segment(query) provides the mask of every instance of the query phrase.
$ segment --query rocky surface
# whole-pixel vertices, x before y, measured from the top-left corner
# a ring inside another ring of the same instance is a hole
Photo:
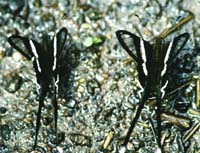
[[[199,21],[200,13],[198,7],[200,4],[197,0],[195,4],[188,0],[185,1],[177,0],[152,1],[148,0],[125,0],[121,1],[113,0],[78,0],[72,1],[68,0],[50,1],[33,0],[27,1],[23,0],[9,1],[0,1],[0,116],[0,153],[10,153],[14,152],[25,153],[33,151],[32,149],[34,141],[36,114],[38,105],[37,98],[35,73],[32,67],[32,63],[25,58],[8,44],[7,39],[10,35],[17,34],[28,37],[39,41],[42,32],[51,35],[56,31],[63,27],[67,28],[71,36],[66,43],[66,68],[64,71],[67,75],[65,80],[63,80],[63,90],[59,101],[58,118],[58,138],[59,146],[55,145],[53,110],[51,103],[51,93],[45,101],[45,108],[42,114],[42,125],[39,132],[37,152],[91,153],[95,152],[117,152],[121,143],[122,143],[139,102],[139,98],[137,92],[139,90],[136,65],[120,45],[115,35],[115,30],[125,29],[143,37],[144,39],[153,41],[154,38],[165,29],[175,24],[187,15],[189,10],[194,13],[195,19],[183,26],[167,38],[168,41],[179,34],[185,32],[190,33],[190,38],[179,58],[179,64],[180,70],[188,69],[192,72],[181,73],[180,79],[190,79],[199,72],[196,60],[199,51],[200,41]],[[197,126],[197,128],[191,137],[187,138],[189,130],[171,123],[165,120],[162,123],[162,139],[165,152],[198,152],[200,149],[199,138],[200,140],[200,131],[198,127],[199,117],[200,113],[195,104],[195,80],[193,80],[187,88],[179,92],[183,95],[177,101],[177,107],[187,107],[185,111],[176,109],[175,100],[176,95],[172,96],[171,100],[166,100],[163,104],[163,109],[168,112],[187,118],[191,121],[191,127]],[[144,109],[131,137],[130,143],[128,145],[130,152],[154,152],[157,146],[155,140],[149,121],[149,117],[153,117],[154,108],[149,103]],[[189,63],[194,61],[194,70],[183,65],[185,60]],[[104,144],[106,139],[111,141],[106,145]],[[180,103],[186,102],[188,105]]]

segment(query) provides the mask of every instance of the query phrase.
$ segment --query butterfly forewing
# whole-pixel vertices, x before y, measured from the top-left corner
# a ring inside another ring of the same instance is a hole
[[[137,63],[137,67],[139,80],[141,85],[144,86],[146,78],[146,77],[148,74],[148,70],[147,66],[149,63],[152,57],[152,45],[148,42],[139,37],[134,34],[124,30],[120,30],[116,32],[117,37],[119,41],[122,46],[127,52]]]
[[[57,45],[58,55],[60,55],[64,47],[64,45],[66,41],[68,33],[67,29],[66,28],[62,28],[57,34],[56,36],[57,38]]]
[[[182,49],[187,41],[189,37],[189,34],[187,33],[185,33],[178,36],[179,37],[174,38],[174,40],[168,43],[167,42],[164,48],[165,52],[163,60],[165,67],[166,70],[161,72],[165,72],[162,75],[162,86],[164,87],[167,80],[169,80],[171,76],[170,75],[170,70],[173,69],[172,64],[175,59]],[[170,85],[171,83],[172,85],[173,81],[169,81],[168,81]],[[169,84],[167,87],[167,89],[169,85],[170,86]]]
[[[52,70],[58,73],[60,67],[61,61],[62,52],[64,48],[65,43],[67,38],[68,32],[66,28],[62,28],[53,39],[53,49],[54,47],[53,56],[53,65]]]
[[[28,59],[29,59],[30,61],[33,56],[32,51],[31,53],[31,48],[29,43],[29,39],[27,38],[16,35],[14,35],[10,37],[9,36],[8,41],[12,47],[19,51],[20,53]]]
[[[138,54],[136,53],[140,51],[140,45],[139,47],[140,42],[140,38],[137,36],[127,31],[123,30],[120,30],[116,32],[116,35],[119,41],[122,46],[133,59],[137,62],[139,62],[138,56],[137,56]]]
[[[170,55],[168,64],[170,65],[177,56],[179,53],[183,48],[189,38],[189,34],[188,33],[184,33],[178,36],[179,37],[174,38],[173,43],[171,50],[171,54]]]

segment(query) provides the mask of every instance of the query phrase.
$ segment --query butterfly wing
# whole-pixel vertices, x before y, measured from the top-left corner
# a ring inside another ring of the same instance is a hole
[[[162,78],[163,87],[167,80],[169,82],[166,88],[167,95],[173,90],[176,88],[177,88],[177,82],[179,82],[181,81],[176,79],[178,79],[178,75],[182,75],[180,73],[180,69],[177,67],[180,67],[179,63],[177,66],[177,58],[179,55],[179,54],[183,48],[189,38],[189,34],[188,33],[184,33],[174,38],[171,42],[166,44],[165,47],[165,49],[166,53],[169,48],[170,50],[170,51],[169,55],[164,55],[169,57],[168,58],[168,60],[163,64],[166,64],[167,67],[165,68],[167,69],[165,74]],[[172,45],[171,46],[171,47],[168,46]],[[186,83],[181,83],[184,84]]]
[[[57,105],[58,91],[59,93],[58,89],[60,77],[61,66],[62,54],[64,49],[65,43],[67,39],[68,31],[66,28],[63,28],[54,36],[53,41],[53,63],[52,70],[54,74],[55,82],[55,94],[54,98],[52,102],[54,106],[54,114],[55,124],[56,138],[57,136],[57,125],[58,111],[57,113],[58,107]]]
[[[16,35],[14,35],[10,37],[9,36],[8,41],[12,47],[16,49],[18,51],[29,60],[33,60],[33,64],[35,69],[37,78],[37,82],[40,84],[42,69],[41,65],[42,57],[41,55],[42,53],[38,51],[41,50],[41,45],[37,42],[33,40],[29,40],[28,38]]]
[[[168,61],[169,65],[170,65],[180,52],[182,50],[189,38],[189,34],[188,33],[184,33],[180,35],[175,38],[174,37],[173,44],[171,50],[170,56],[169,59],[169,63]]]
[[[65,28],[63,28],[54,36],[53,41],[53,47],[54,49],[53,53],[54,63],[52,69],[54,72],[59,73],[61,64],[62,64],[61,61],[63,51],[67,38],[68,34],[68,30]]]
[[[28,59],[29,59],[30,61],[33,56],[33,54],[32,54],[29,42],[29,39],[25,37],[23,37],[16,35],[12,35],[12,36],[8,38],[8,41],[12,47],[16,49],[18,51],[24,56]]]
[[[65,43],[67,39],[68,34],[68,30],[66,28],[62,28],[57,34],[56,36],[57,38],[57,43],[58,57],[60,56],[64,48]]]
[[[132,58],[136,61],[138,65],[137,66],[139,80],[141,85],[144,87],[145,82],[148,74],[147,65],[146,65],[151,58],[152,52],[152,45],[148,42],[139,37],[134,34],[124,30],[120,30],[116,32],[116,35],[119,41],[122,46]]]

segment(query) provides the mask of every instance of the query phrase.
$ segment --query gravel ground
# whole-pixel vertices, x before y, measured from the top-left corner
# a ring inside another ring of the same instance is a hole
[[[152,40],[166,28],[170,27],[186,16],[189,11],[194,13],[195,18],[167,38],[169,40],[182,33],[187,32],[190,34],[190,39],[185,46],[183,53],[179,56],[180,70],[189,70],[182,73],[178,80],[187,80],[200,73],[200,68],[198,68],[196,58],[199,54],[200,40],[200,13],[199,9],[200,5],[200,0],[195,0],[192,2],[188,0],[157,0],[153,1],[147,0],[125,0],[121,1],[113,0],[78,0],[70,1],[58,0],[48,1],[32,0],[28,1],[22,0],[10,0],[6,1],[0,0],[0,112],[0,153],[22,153],[33,152],[32,148],[34,143],[35,125],[38,103],[37,98],[35,73],[33,70],[32,63],[25,58],[8,44],[7,39],[10,35],[17,34],[38,40],[43,32],[53,35],[55,31],[60,30],[63,26],[67,28],[71,36],[66,43],[66,68],[63,73],[64,77],[61,96],[59,100],[58,119],[58,124],[59,146],[55,145],[53,110],[51,103],[52,93],[49,93],[48,97],[45,102],[45,108],[42,114],[42,125],[39,132],[37,152],[91,153],[95,152],[118,152],[119,147],[122,143],[139,102],[139,98],[137,92],[139,90],[136,65],[120,45],[115,35],[115,30],[125,29],[142,36],[146,40]],[[200,112],[196,106],[195,101],[195,80],[194,78],[187,88],[178,92],[181,97],[179,101],[189,103],[187,111],[177,110],[175,106],[176,93],[170,100],[166,100],[163,104],[163,109],[167,112],[179,116],[183,116],[190,124],[186,127],[181,126],[163,119],[162,126],[162,136],[164,152],[183,152],[196,153],[200,152],[200,138],[199,121]],[[146,153],[155,152],[157,146],[153,134],[149,121],[149,117],[153,115],[154,109],[151,105],[146,105],[135,128],[128,145],[129,152],[137,152]],[[107,147],[104,142],[110,135],[111,139]],[[193,64],[192,68],[186,69],[188,63]],[[188,136],[193,128],[197,126],[192,135]],[[187,54],[190,58],[186,58]]]

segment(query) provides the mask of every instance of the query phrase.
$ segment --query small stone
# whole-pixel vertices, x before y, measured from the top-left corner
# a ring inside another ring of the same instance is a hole
[[[70,139],[75,145],[86,146],[91,147],[92,146],[92,142],[91,137],[81,134],[73,133],[71,134],[70,135]]]
[[[22,82],[22,77],[21,77],[16,74],[13,74],[5,76],[5,81],[6,85],[5,88],[8,92],[13,93],[14,93],[18,90],[19,90],[21,86],[23,81]]]
[[[10,138],[10,133],[11,135],[10,131],[11,132],[9,125],[5,124],[6,125],[1,125],[0,127],[1,131],[1,135],[2,139],[6,140],[7,142]]]
[[[87,47],[88,47],[92,46],[93,42],[93,41],[92,37],[88,37],[83,40],[83,45]]]
[[[3,107],[0,107],[0,114],[5,114],[7,112],[7,108]]]

